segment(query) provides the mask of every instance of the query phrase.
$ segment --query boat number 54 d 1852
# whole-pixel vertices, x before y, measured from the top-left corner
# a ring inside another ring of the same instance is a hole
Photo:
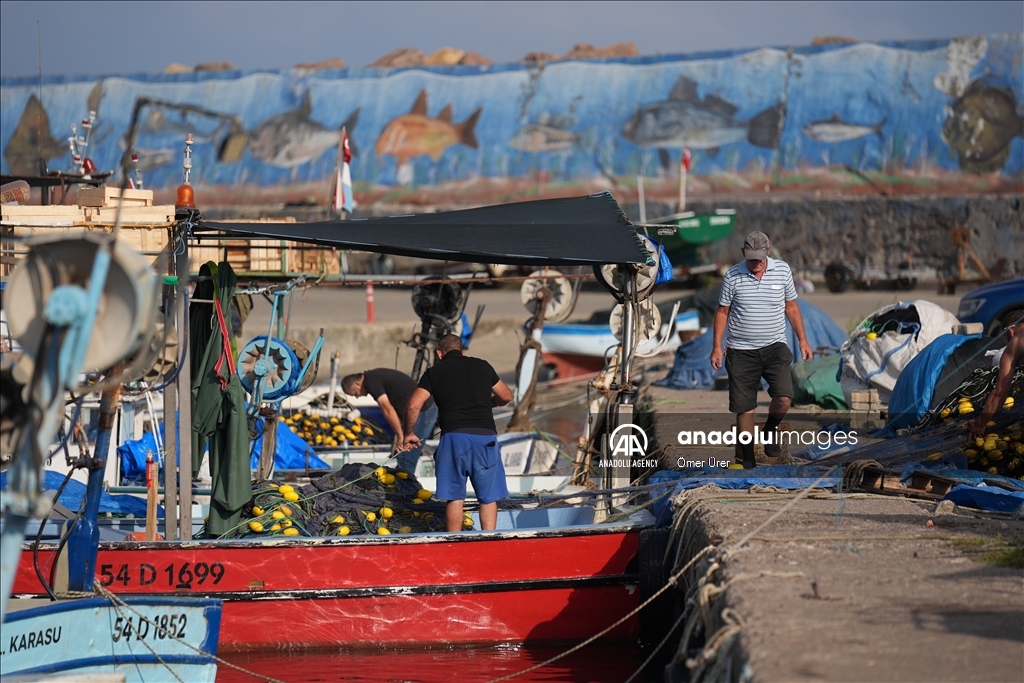
[[[137,580],[137,586],[147,586],[157,583],[158,578],[168,586],[178,589],[191,589],[194,584],[203,585],[209,580],[213,586],[219,584],[225,574],[224,565],[218,562],[209,564],[202,562],[193,563],[186,562],[176,566],[173,562],[160,569],[151,564],[143,563],[134,568],[127,564],[122,564],[115,569],[115,564],[101,564],[99,573],[102,585],[106,587],[118,583],[122,586],[128,586]]]
[[[148,638],[152,632],[154,639],[184,638],[186,634],[187,614],[172,615],[162,614],[151,620],[140,617],[137,625],[133,616],[126,617],[118,616],[115,621],[113,629],[112,639],[114,643],[129,639],[134,635],[136,640],[142,640]]]

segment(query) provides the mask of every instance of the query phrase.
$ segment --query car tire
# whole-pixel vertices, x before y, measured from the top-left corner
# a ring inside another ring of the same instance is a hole
[[[829,265],[825,270],[826,287],[833,293],[841,293],[847,290],[853,281],[854,277],[853,271],[844,264],[836,262]]]
[[[988,332],[988,335],[994,337],[1000,335],[1002,332],[1005,321],[1013,314],[1021,312],[1024,309],[1018,308],[1014,308],[1007,311],[999,317],[994,319],[990,324]]]

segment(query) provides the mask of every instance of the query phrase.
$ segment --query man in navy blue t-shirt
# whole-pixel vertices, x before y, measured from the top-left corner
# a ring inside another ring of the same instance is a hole
[[[420,446],[420,440],[409,427],[416,423],[422,406],[432,397],[438,409],[438,418],[442,434],[434,455],[437,480],[437,497],[448,502],[446,513],[447,531],[452,532],[463,529],[463,510],[467,478],[471,481],[480,503],[480,522],[483,530],[495,530],[497,517],[497,501],[508,494],[492,411],[492,407],[506,405],[512,398],[511,392],[489,363],[481,359],[463,356],[461,339],[452,333],[439,339],[437,348],[438,362],[424,373],[408,404],[405,420],[405,449]]]

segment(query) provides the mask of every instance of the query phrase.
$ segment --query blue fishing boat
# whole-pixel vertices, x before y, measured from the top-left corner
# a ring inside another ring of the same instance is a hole
[[[4,676],[27,676],[111,673],[124,675],[125,682],[149,682],[176,679],[198,683],[214,683],[217,669],[215,659],[220,627],[221,600],[168,597],[128,597],[121,599],[97,597],[47,603],[41,600],[21,601],[33,606],[9,614],[3,625],[2,668]]]

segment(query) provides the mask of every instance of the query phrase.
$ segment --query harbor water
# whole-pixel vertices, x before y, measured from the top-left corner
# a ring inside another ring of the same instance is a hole
[[[226,654],[222,659],[263,676],[293,683],[304,682],[312,683],[340,681],[362,683],[445,683],[455,680],[465,683],[484,683],[526,670],[562,653],[578,644],[567,643],[561,646],[534,646],[508,645],[471,648],[446,648],[387,650],[292,651]],[[509,679],[518,682],[552,682],[559,681],[612,683],[626,681],[644,661],[639,648],[594,643],[535,671]],[[217,683],[251,683],[256,680],[250,675],[221,664],[218,670]]]

